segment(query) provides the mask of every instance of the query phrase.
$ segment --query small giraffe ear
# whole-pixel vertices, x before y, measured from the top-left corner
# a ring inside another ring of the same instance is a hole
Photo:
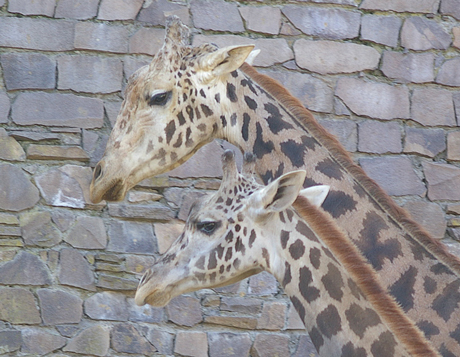
[[[312,186],[304,189],[299,192],[299,196],[301,195],[307,198],[311,204],[312,204],[317,207],[320,207],[323,203],[328,194],[330,189],[330,185],[315,185],[317,186]]]
[[[231,72],[239,68],[245,61],[253,49],[255,45],[245,45],[241,46],[230,46],[219,49],[204,56],[200,61],[200,68],[205,71],[211,72],[214,76],[218,76],[226,74]]]
[[[262,189],[256,192],[251,196],[253,205],[260,213],[277,212],[284,210],[291,205],[296,199],[302,187],[306,174],[305,170],[298,170],[283,175]]]

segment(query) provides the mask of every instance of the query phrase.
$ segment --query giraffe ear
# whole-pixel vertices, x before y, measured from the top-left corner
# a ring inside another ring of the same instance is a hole
[[[312,204],[317,207],[320,207],[323,203],[328,194],[330,189],[330,185],[315,185],[317,186],[312,186],[301,190],[298,194],[307,198],[311,204]]]
[[[255,45],[244,45],[240,46],[230,46],[222,48],[208,54],[201,59],[200,63],[200,67],[202,70],[211,72],[214,76],[218,76],[229,73],[239,68],[245,61],[253,49]]]
[[[298,170],[283,175],[265,187],[253,194],[251,203],[258,213],[278,212],[283,210],[290,206],[296,199],[302,187],[306,174],[305,170]]]

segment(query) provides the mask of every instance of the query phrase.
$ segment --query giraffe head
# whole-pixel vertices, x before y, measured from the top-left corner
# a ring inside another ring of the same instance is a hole
[[[292,204],[300,193],[308,198],[317,206],[321,205],[328,192],[328,186],[316,186],[300,191],[306,174],[303,170],[291,172],[282,176],[267,186],[261,186],[252,179],[239,174],[236,167],[233,151],[226,151],[223,156],[223,179],[219,190],[214,194],[210,195],[195,203],[192,207],[183,232],[164,255],[149,269],[145,273],[140,282],[135,297],[135,302],[140,305],[148,303],[154,306],[164,306],[174,297],[181,294],[205,288],[212,288],[229,285],[268,268],[271,264],[267,252],[275,245],[269,238],[270,234],[263,231],[267,221],[275,218],[277,213],[283,211]]]
[[[92,202],[99,202],[104,199],[112,201],[122,200],[128,190],[143,179],[166,172],[178,166],[189,158],[202,146],[211,141],[215,133],[222,128],[219,118],[225,111],[225,102],[227,98],[210,103],[209,98],[213,98],[225,88],[225,78],[242,65],[254,46],[232,46],[219,49],[215,45],[207,44],[197,47],[187,46],[189,30],[176,16],[167,18],[166,35],[164,45],[149,65],[142,67],[132,75],[128,82],[123,103],[110,137],[103,157],[95,168],[90,190]]]

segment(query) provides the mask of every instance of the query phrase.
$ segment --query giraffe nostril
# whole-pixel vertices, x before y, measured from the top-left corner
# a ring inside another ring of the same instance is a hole
[[[93,181],[95,181],[99,179],[102,175],[102,166],[99,162],[94,169],[93,177]]]

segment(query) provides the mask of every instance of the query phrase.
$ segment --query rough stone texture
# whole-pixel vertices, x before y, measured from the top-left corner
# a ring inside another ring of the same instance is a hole
[[[251,277],[249,281],[248,293],[256,295],[268,295],[276,293],[278,289],[278,284],[276,278],[272,275],[267,272],[263,272]]]
[[[66,345],[66,339],[59,335],[52,333],[45,332],[37,328],[26,328],[21,331],[22,335],[22,352],[34,355],[45,355],[61,348]]]
[[[280,30],[281,22],[281,12],[279,8],[274,8],[266,6],[262,7],[240,7],[239,10],[241,15],[246,23],[247,29],[252,31],[271,34],[278,34]]]
[[[436,78],[436,82],[442,84],[455,87],[460,87],[460,57],[457,57],[446,61],[441,67]]]
[[[346,106],[356,114],[366,116],[373,118],[382,119],[409,118],[409,92],[407,88],[403,86],[391,86],[386,84],[369,82],[357,79],[344,77],[338,80],[337,86],[335,92],[337,96],[343,100]],[[355,93],[361,93],[357,96]]]
[[[458,0],[442,0],[441,3],[440,12],[443,14],[452,16],[458,20],[460,20],[460,9]]]
[[[312,41],[302,39],[295,41],[294,48],[296,62],[300,67],[311,71],[323,74],[332,73],[350,73],[377,68],[379,62],[380,56],[379,52],[369,46],[365,46],[352,43],[341,43],[333,41]]]
[[[92,249],[104,249],[107,244],[107,236],[104,225],[103,220],[99,217],[86,217],[77,217],[76,223],[75,225],[64,240],[75,248]]]
[[[192,0],[190,9],[194,20],[195,27],[205,30],[239,32],[244,31],[243,21],[242,20],[235,3],[229,3],[222,0],[216,0],[212,1],[204,0]]]
[[[460,191],[456,188],[460,187],[460,168],[452,165],[428,162],[423,162],[423,167],[426,179],[428,183],[428,198],[433,201],[438,200],[460,200]]]
[[[131,324],[123,323],[125,324],[118,324],[112,329],[111,334],[111,338],[112,348],[116,351],[122,353],[126,353],[146,355],[150,355],[154,352],[156,352],[156,350]]]
[[[172,355],[173,353],[174,339],[174,335],[168,332],[160,330],[154,327],[155,328],[150,328],[148,333],[146,336],[147,340],[157,349],[158,353],[168,355]]]
[[[361,34],[360,38],[364,40],[373,41],[373,42],[393,47],[397,47],[398,43],[399,33],[402,24],[402,20],[398,17],[394,16],[364,15],[363,15],[361,19]]]
[[[124,218],[128,218],[154,220],[169,220],[174,218],[174,212],[167,206],[161,203],[155,202],[151,204],[135,205],[113,204],[109,204],[109,214],[114,217]]]
[[[1,62],[3,70],[3,74],[7,90],[28,89],[51,89],[55,88],[56,68],[56,63],[48,56],[36,53],[6,53],[1,55]]]
[[[254,343],[251,349],[251,354],[255,357],[268,357],[285,356],[289,355],[289,337],[284,335],[274,334],[266,335],[258,334],[255,339]]]
[[[286,306],[284,303],[278,302],[266,302],[264,304],[262,312],[257,324],[257,329],[273,330],[278,331],[276,330],[281,330],[285,327]]]
[[[8,121],[8,116],[10,109],[10,101],[8,97],[4,92],[0,91],[0,123],[7,123]]]
[[[305,334],[300,336],[297,349],[295,353],[291,356],[294,357],[301,357],[306,356],[313,357],[317,357],[319,356],[315,347],[312,342],[310,336],[307,334]]]
[[[248,334],[225,333],[213,332],[208,334],[209,348],[209,357],[228,357],[232,356],[239,357],[248,357],[250,349],[252,342]]]
[[[13,260],[7,262],[0,266],[0,284],[9,285],[51,285],[51,279],[49,271],[44,263],[40,258],[33,254],[25,251],[20,251]]]
[[[440,0],[403,0],[405,1],[397,0],[390,0],[383,3],[378,0],[364,0],[359,8],[366,9],[375,10],[394,11],[398,12],[431,13],[435,13],[439,6]]]
[[[99,8],[98,19],[103,20],[132,20],[135,18],[143,4],[143,0],[102,0]]]
[[[110,251],[124,253],[130,253],[151,254],[156,251],[152,224],[147,223],[120,221],[114,221],[108,228],[109,243],[106,250]]]
[[[165,321],[164,316],[164,308],[159,308],[153,307],[149,305],[139,306],[135,304],[134,299],[128,299],[129,311],[129,321],[138,322],[144,322],[153,324],[158,323]],[[154,343],[154,346],[157,347],[157,344]]]
[[[445,135],[444,130],[440,129],[427,129],[410,127],[406,127],[406,134],[405,139],[404,148],[403,152],[408,153],[414,153],[430,157],[434,157],[446,149]],[[449,157],[449,148],[448,150],[448,159]],[[449,144],[449,138],[448,141]]]
[[[122,26],[109,25],[102,23],[92,23],[78,22],[75,26],[75,39],[74,44],[76,49],[80,49],[104,51],[118,53],[126,53],[128,48],[128,29]]]
[[[190,327],[202,321],[203,317],[201,311],[201,307],[199,301],[191,296],[182,296],[182,295],[173,299],[166,307],[166,312],[170,321],[171,321],[178,325],[186,326]]]
[[[366,152],[378,154],[391,153],[398,153],[402,151],[401,134],[401,128],[397,122],[381,122],[369,120],[358,124],[358,135],[359,139],[358,144],[358,150],[362,152]],[[380,137],[380,140],[375,140],[376,137]]]
[[[76,250],[68,248],[63,248],[60,253],[60,268],[58,277],[61,284],[73,286],[92,291],[95,291],[95,279],[89,263],[83,256],[83,255]]]
[[[38,202],[39,198],[38,190],[29,180],[23,171],[19,167],[8,164],[0,164],[0,209],[11,211],[19,211],[33,207]]]
[[[221,325],[236,328],[254,330],[257,326],[257,319],[254,317],[230,316],[209,316],[205,318],[205,322],[209,324]]]
[[[0,349],[2,353],[13,352],[18,350],[21,348],[22,340],[22,336],[21,331],[7,330],[3,330],[5,331],[0,331]]]
[[[96,16],[99,2],[99,0],[59,0],[57,3],[55,17],[58,18],[67,18],[83,20],[92,18]]]
[[[357,126],[354,122],[346,120],[319,120],[320,124],[327,130],[332,134],[336,136],[337,138],[347,151],[351,152],[355,152],[357,149]]]
[[[88,161],[89,157],[87,153],[81,148],[77,146],[64,146],[46,145],[32,144],[28,147],[27,154],[27,158],[33,160],[67,160],[84,161]]]
[[[435,126],[439,125],[450,126],[457,126],[453,101],[451,92],[444,89],[428,88],[415,88],[412,95],[411,118],[414,120],[425,126]]]
[[[23,324],[27,325],[34,324],[41,324],[41,319],[39,311],[36,306],[36,303],[34,297],[30,291],[22,288],[6,288],[0,287],[0,320],[2,320],[14,324]]]
[[[445,49],[451,44],[451,36],[445,32],[442,27],[432,20],[421,17],[411,17],[406,19],[401,30],[401,45],[406,48],[414,50]]]
[[[406,203],[403,207],[408,210],[413,219],[423,227],[435,238],[439,239],[444,237],[446,230],[447,226],[446,222],[444,218],[444,213],[442,209],[438,204],[430,202],[416,201]]]
[[[247,297],[223,297],[220,306],[220,310],[250,314],[257,314],[261,312],[262,308],[262,301],[258,299],[250,299]]]
[[[56,0],[36,0],[31,2],[27,0],[10,0],[8,3],[8,11],[14,13],[19,13],[23,15],[42,15],[46,16],[51,17],[53,16],[56,3]]]
[[[124,321],[128,321],[129,313],[128,306],[126,301],[126,297],[122,294],[109,292],[103,292],[93,295],[85,300],[84,307],[85,314],[86,314],[93,319],[98,320]]]
[[[39,299],[43,323],[47,325],[70,324],[75,323],[79,323],[82,317],[82,300],[78,297],[67,292],[58,290],[48,289],[41,289],[37,291]]]
[[[177,333],[175,345],[174,352],[184,356],[191,357],[208,357],[208,339],[206,333],[202,332],[181,331]]]
[[[282,8],[283,14],[299,29],[304,33],[308,35],[317,36],[327,39],[348,39],[357,37],[359,33],[360,19],[360,13],[358,12],[335,8],[307,7],[295,5],[287,5]]]
[[[0,159],[8,161],[25,161],[25,153],[21,146],[14,138],[9,136],[5,129],[0,128]]]
[[[426,190],[424,185],[413,169],[410,159],[405,157],[377,157],[373,158],[363,158],[358,161],[368,175],[373,179],[390,195],[398,196],[411,195],[417,195],[422,196],[425,194]]]
[[[103,274],[99,274],[99,279],[97,285],[98,288],[103,288],[108,290],[123,291],[133,291],[137,288],[138,284],[138,280],[123,278],[118,276]]]
[[[189,12],[186,6],[176,3],[169,2],[168,0],[154,0],[145,3],[144,8],[139,12],[138,20],[142,22],[146,22],[154,26],[159,26],[157,25],[165,26],[165,19],[166,15],[175,15],[179,17],[183,23],[190,27],[191,23],[191,20]]]
[[[69,341],[67,345],[63,349],[63,351],[74,352],[80,354],[87,355],[106,356],[110,346],[110,330],[106,327],[104,327],[99,324],[97,325],[91,326],[83,330],[77,335]]]
[[[432,53],[410,53],[404,54],[399,52],[385,51],[383,55],[381,70],[387,77],[405,82],[421,83],[434,81],[434,62],[435,58]]]
[[[35,212],[25,213],[20,216],[20,223],[22,236],[26,246],[51,247],[60,243],[62,239],[60,233],[52,223],[51,220],[51,213],[44,211],[46,212]]]
[[[449,160],[460,161],[460,131],[454,131],[456,132],[452,132],[448,133],[447,138],[447,159]]]
[[[163,44],[164,40],[164,30],[160,29],[152,28],[140,28],[134,35],[130,37],[129,42],[129,53],[144,54],[151,55],[155,55],[159,50]],[[130,73],[133,71],[129,71]]]

